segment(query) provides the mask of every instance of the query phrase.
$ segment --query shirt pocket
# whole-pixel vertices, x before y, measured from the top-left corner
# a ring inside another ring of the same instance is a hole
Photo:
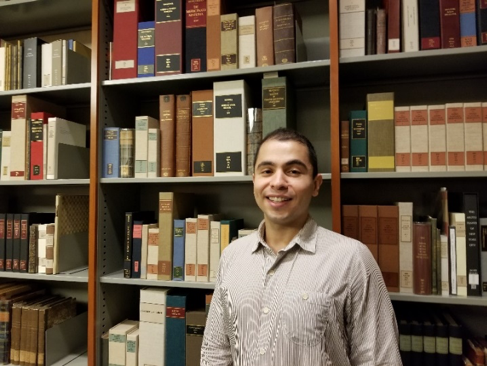
[[[285,291],[282,304],[282,319],[284,334],[290,341],[298,345],[307,346],[314,346],[321,342],[324,336],[327,323],[330,305],[330,301],[325,294],[305,291]]]

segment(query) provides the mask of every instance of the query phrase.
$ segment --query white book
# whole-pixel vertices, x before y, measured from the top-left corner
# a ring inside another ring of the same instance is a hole
[[[446,126],[445,105],[428,105],[428,130],[429,152],[429,163],[430,171],[447,171],[446,163],[447,159],[446,152]]]
[[[216,220],[220,220],[220,214],[199,214],[197,218],[197,282],[209,282],[210,254],[210,238],[211,234],[210,227],[210,222]]]
[[[448,243],[448,239],[447,235],[440,234],[441,252],[441,296],[450,296],[449,270],[449,256]]]
[[[139,328],[140,328],[139,335],[139,365],[164,366],[165,364],[165,324],[146,322],[141,322]]]
[[[6,47],[0,47],[0,91],[5,91],[5,79],[6,61]]]
[[[158,228],[157,224],[144,224],[142,227],[142,239],[141,254],[140,273],[141,279],[146,279],[147,277],[147,273],[148,253],[148,249],[149,229],[152,228]]]
[[[108,359],[109,365],[118,366],[125,366],[126,362],[126,350],[127,334],[136,329],[139,325],[139,321],[129,320],[125,320],[110,328],[109,333],[109,350]]]
[[[419,30],[418,13],[418,9],[417,0],[401,0],[402,12],[402,44],[403,52],[414,52],[419,51]]]
[[[463,103],[448,103],[445,105],[446,111],[446,128],[447,150],[447,171],[465,171],[465,147],[464,132],[465,128]]]
[[[10,162],[11,140],[11,131],[3,131],[2,139],[2,143],[1,170],[1,174],[0,179],[3,180],[10,180]]]
[[[483,152],[484,170],[486,170],[487,172],[487,102],[483,102],[482,105],[482,125],[483,145]]]
[[[197,280],[196,274],[197,260],[197,218],[186,218],[185,237],[185,281],[191,281],[196,282]]]
[[[256,66],[256,40],[255,19],[255,15],[239,17],[238,22],[238,52],[239,58],[238,63],[238,67],[242,69],[245,68],[252,68]]]
[[[479,102],[472,103],[464,103],[465,133],[465,171],[480,171],[484,170],[483,151],[483,142],[482,119],[482,104]]]
[[[413,202],[396,202],[399,212],[399,254],[400,292],[407,293],[413,293]]]
[[[147,116],[137,116],[135,120],[135,164],[134,168],[135,174],[135,178],[148,178],[148,154],[149,128],[159,128],[159,121],[153,117]]]
[[[481,255],[481,277],[482,275],[481,281],[482,293],[484,297],[487,293],[487,218],[479,218],[480,233]]]
[[[161,323],[165,323],[165,318],[166,314],[165,311],[162,313],[153,312],[149,311],[143,311],[142,306],[147,304],[161,306],[166,307],[166,302],[168,289],[163,288],[149,287],[145,287],[140,290],[140,321],[144,321]]]
[[[150,227],[148,231],[148,235],[147,258],[147,263],[146,278],[150,280],[158,280],[158,269],[159,247],[159,227]]]
[[[213,86],[214,94],[214,148],[215,176],[242,176],[246,175],[247,165],[246,148],[246,118],[249,96],[249,91],[247,83],[243,80],[233,80],[235,81],[214,82]]]
[[[52,86],[52,43],[44,43],[41,47],[41,70],[42,74],[41,87],[47,87]]]
[[[365,0],[343,0],[339,2],[339,26],[340,58],[365,56]]]
[[[411,172],[411,115],[409,106],[394,107],[395,113],[395,170],[398,172]]]
[[[140,330],[141,329],[137,328],[127,334],[126,349],[126,361],[125,365],[128,366],[138,366],[138,360],[139,338],[139,334]]]
[[[47,179],[58,179],[58,156],[59,144],[64,144],[82,147],[86,147],[86,125],[67,120],[57,117],[50,117],[48,120],[48,137],[47,170]]]
[[[149,128],[148,133],[148,172],[147,176],[150,178],[160,177],[160,136],[161,136],[159,128]]]
[[[412,159],[411,164],[411,171],[424,172],[429,170],[428,131],[428,112],[426,104],[421,106],[411,106],[411,155]]]
[[[61,85],[66,85],[66,76],[67,66],[66,68],[67,62],[67,56],[68,50],[67,41],[63,39],[62,41],[61,39],[61,50],[62,54],[61,59],[61,66],[62,64],[61,71]]]
[[[37,253],[37,260],[38,266],[37,273],[45,274],[46,272],[46,248],[47,228],[47,224],[39,224],[38,229]]]
[[[52,42],[51,64],[52,86],[58,86],[62,85],[62,73],[63,57],[62,46],[63,40],[59,39]]]
[[[216,282],[216,278],[218,273],[219,263],[221,252],[221,226],[220,221],[210,221],[210,247],[209,270],[209,282]]]
[[[465,214],[461,212],[450,212],[450,226],[455,227],[456,243],[456,268],[457,290],[457,296],[467,296],[467,269],[466,238],[466,229]]]

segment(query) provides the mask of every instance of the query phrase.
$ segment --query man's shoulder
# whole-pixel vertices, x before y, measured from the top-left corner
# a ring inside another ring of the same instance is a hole
[[[317,231],[317,248],[326,251],[331,251],[340,255],[345,252],[353,252],[359,255],[365,254],[366,256],[368,248],[361,242],[357,240],[343,235],[327,229],[320,226],[318,226]]]
[[[222,255],[228,258],[232,257],[236,255],[241,255],[245,253],[251,253],[259,240],[259,236],[257,231],[237,239],[233,241],[223,250]]]

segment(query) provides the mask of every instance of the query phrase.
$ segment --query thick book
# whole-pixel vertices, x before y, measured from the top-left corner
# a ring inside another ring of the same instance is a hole
[[[138,33],[137,56],[137,77],[149,77],[155,75],[155,21],[148,21],[144,22],[138,22]]]
[[[274,65],[274,46],[273,23],[273,6],[267,6],[265,7],[260,7],[255,10],[256,41],[256,51],[257,67]]]
[[[422,322],[423,328],[423,352],[424,352],[423,356],[424,364],[429,365],[436,365],[436,332],[435,325],[433,321],[426,312],[420,318]]]
[[[209,282],[210,256],[210,244],[211,232],[210,225],[211,221],[217,220],[221,219],[219,214],[198,214],[197,219],[197,265],[196,278],[197,282]]]
[[[268,75],[264,74],[264,78],[262,80],[262,134],[265,138],[266,135],[279,128],[289,128],[294,129],[296,123],[295,100],[293,90],[294,89],[290,82],[286,76],[277,77],[272,74]]]
[[[487,218],[481,217],[479,220],[479,224],[480,228],[479,233],[480,237],[481,263],[481,286],[483,295],[487,294]]]
[[[418,0],[401,0],[402,10],[401,14],[402,16],[402,52],[414,52],[419,51],[419,23],[418,4]]]
[[[153,211],[132,211],[125,213],[124,230],[124,255],[123,270],[125,278],[131,278],[133,270],[132,259],[133,254],[134,238],[134,225],[136,221],[139,224],[149,223],[155,220]],[[142,238],[141,233],[141,229],[139,233],[139,229],[137,226],[137,239]]]
[[[350,120],[341,120],[340,123],[340,172],[350,172]]]
[[[175,177],[175,145],[176,139],[175,135],[176,131],[175,118],[176,117],[175,112],[176,104],[174,95],[161,95],[159,99],[159,109],[161,136],[161,177]]]
[[[25,89],[41,87],[41,47],[45,42],[41,38],[35,37],[31,37],[23,40],[24,47],[23,60],[23,67],[22,88]]]
[[[191,176],[191,152],[192,138],[191,127],[192,121],[191,117],[192,113],[191,94],[185,94],[183,95],[177,95],[176,100],[176,132],[175,155],[175,172],[177,177],[186,177]]]
[[[215,113],[214,118],[214,146],[215,176],[241,176],[246,175],[246,115],[248,106],[249,94],[247,83],[243,80],[232,81],[214,82],[214,109]]]
[[[368,166],[368,161],[367,157],[368,151],[367,146],[368,142],[367,137],[368,130],[367,125],[367,112],[364,110],[355,110],[350,112],[350,172],[367,172]]]
[[[394,156],[395,152],[394,141],[394,92],[387,93],[379,93],[367,94],[367,143],[368,163],[367,167],[369,172],[374,172],[395,171],[395,161]]]
[[[459,2],[458,0],[439,0],[440,8],[440,18],[441,36],[442,48],[456,48],[461,46],[460,37],[460,25]]]
[[[359,224],[358,205],[342,205],[342,234],[353,239],[359,240]]]
[[[464,136],[465,132],[464,113],[463,103],[448,103],[445,105],[446,113],[446,136],[447,158],[447,171],[465,171],[465,143]]]
[[[174,227],[173,231],[174,235],[173,244],[173,259],[172,280],[177,281],[184,281],[185,279],[184,275],[185,261],[185,235],[186,237],[185,228],[186,224],[184,219],[174,219]]]
[[[420,50],[437,49],[441,48],[440,14],[439,5],[439,0],[418,0],[419,12],[419,24]]]
[[[109,365],[120,366],[125,366],[126,360],[126,350],[127,334],[135,329],[139,326],[139,322],[132,320],[125,320],[112,327],[109,331]]]
[[[207,26],[206,41],[207,63],[207,71],[219,71],[221,67],[221,34],[220,17],[223,13],[222,10],[224,3],[222,0],[207,0]]]
[[[253,175],[254,171],[254,165],[257,153],[257,150],[263,137],[262,128],[263,130],[262,112],[262,108],[247,108],[247,121],[246,125],[247,139],[247,175]]]
[[[339,16],[340,58],[365,56],[365,33],[366,29],[365,18],[365,1],[358,0],[345,0],[339,2]]]
[[[487,2],[484,0],[476,0],[476,9],[477,23],[476,21],[477,27],[477,40],[479,45],[487,44]]]
[[[400,39],[401,22],[400,11],[401,5],[399,0],[383,0],[382,5],[386,8],[387,26],[387,53],[396,53],[401,51],[401,37]]]
[[[446,163],[447,159],[446,150],[446,126],[445,105],[428,105],[428,139],[429,161],[429,171],[446,171],[447,169]]]
[[[274,5],[273,12],[273,24],[274,30],[273,34],[274,38],[274,52],[275,64],[284,64],[296,62],[296,48],[295,25],[296,16],[294,6],[292,3],[283,3]]]
[[[184,58],[183,45],[183,28],[184,24],[183,17],[185,6],[185,0],[166,1],[162,0],[156,0],[155,5],[155,75],[166,75],[179,74],[183,73]]]
[[[209,282],[216,282],[217,275],[218,273],[219,263],[221,252],[221,222],[214,220],[210,222],[210,246],[209,269]]]
[[[395,202],[398,208],[399,220],[398,224],[399,234],[399,292],[408,293],[413,293],[413,211],[413,202]]]
[[[420,105],[418,106],[411,106],[411,159],[411,171],[424,172],[429,170],[428,132],[428,110],[426,105]]]
[[[450,209],[450,225],[455,227],[456,259],[456,274],[457,296],[467,296],[467,290],[468,286],[467,279],[468,274],[467,269],[467,253],[466,230],[466,216],[464,212],[455,212]],[[451,258],[452,263],[454,258]]]
[[[193,310],[186,312],[186,366],[198,366],[200,363],[201,354],[201,350],[206,321],[206,314],[205,310]]]
[[[46,170],[47,156],[47,141],[48,119],[53,115],[43,112],[31,112],[29,141],[30,145],[30,180],[43,180],[47,174]]]
[[[221,226],[220,233],[221,237],[220,241],[221,247],[221,252],[233,241],[238,238],[238,231],[244,227],[244,221],[241,217],[236,219],[224,219],[220,220]]]
[[[192,176],[213,176],[214,170],[214,139],[213,141],[214,129],[213,100],[213,90],[200,90],[191,92],[192,108],[192,125],[191,129],[192,135],[192,152],[191,156],[192,164]]]
[[[102,162],[102,178],[120,178],[120,127],[105,127],[103,130]]]
[[[483,155],[482,107],[480,102],[473,102],[469,103],[464,103],[465,131],[465,171],[482,171],[484,166]]]
[[[231,13],[229,14],[222,14],[220,18],[221,22],[221,31],[220,35],[221,41],[221,70],[238,69],[238,15],[235,13]]]
[[[238,22],[238,45],[239,53],[238,51],[239,58],[238,63],[238,67],[242,69],[245,68],[254,68],[256,65],[256,40],[255,19],[255,15],[250,15],[246,16],[239,17]]]
[[[399,210],[397,206],[389,206],[377,205],[378,221],[378,240],[379,264],[385,284],[389,292],[399,292],[400,283],[399,266]]]
[[[135,154],[135,128],[121,128],[120,131],[120,178],[134,178]]]
[[[459,7],[460,29],[460,43],[461,47],[470,47],[477,46],[476,8],[476,0],[463,0],[459,2]]]
[[[167,294],[166,303],[166,334],[171,334],[165,338],[165,346],[166,352],[165,359],[166,365],[181,366],[186,366],[186,324],[187,302],[187,295],[183,293],[177,293],[173,291]]]
[[[413,293],[421,295],[431,295],[432,291],[431,254],[431,224],[428,222],[413,222]]]
[[[185,73],[206,72],[207,70],[206,40],[207,26],[207,0],[186,0],[185,44]]]
[[[185,219],[185,266],[184,277],[185,281],[189,281],[196,282],[197,280],[196,274],[197,260],[197,218],[189,217]]]
[[[159,123],[158,119],[148,116],[136,116],[135,121],[135,159],[134,174],[135,178],[148,178],[148,161],[149,157],[148,154],[149,132],[149,128],[159,128]]]
[[[378,214],[376,205],[359,205],[359,239],[362,243],[366,245],[372,254],[377,263],[379,263],[378,235]]]
[[[411,114],[409,105],[402,107],[395,107],[394,115],[395,129],[395,168],[396,172],[407,172],[411,171]]]

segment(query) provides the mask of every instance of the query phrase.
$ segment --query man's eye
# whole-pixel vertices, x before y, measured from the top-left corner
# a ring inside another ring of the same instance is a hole
[[[299,175],[301,172],[297,169],[292,169],[289,171],[291,175]]]

